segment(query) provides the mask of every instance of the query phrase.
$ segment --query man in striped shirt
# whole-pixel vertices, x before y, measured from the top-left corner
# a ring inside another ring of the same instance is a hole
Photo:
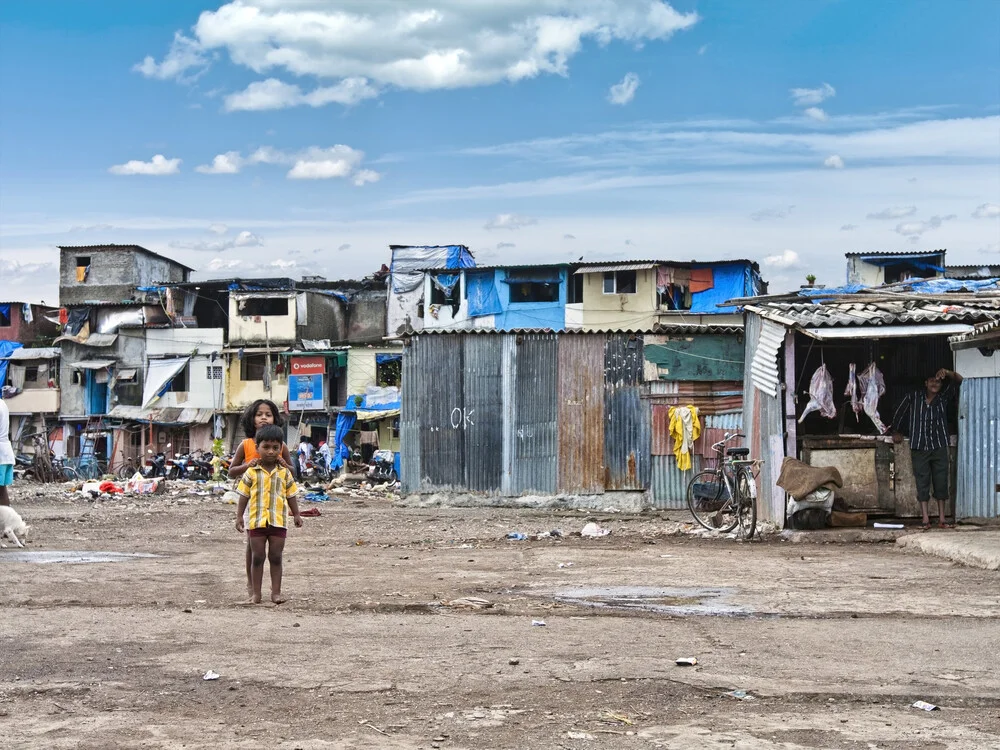
[[[924,389],[907,395],[899,406],[887,431],[892,429],[895,444],[901,444],[904,434],[909,437],[913,471],[925,529],[930,527],[929,514],[929,502],[932,483],[934,496],[938,503],[940,527],[947,528],[945,508],[948,499],[949,457],[948,446],[947,407],[957,387],[962,381],[962,376],[955,372],[942,368],[933,376],[926,379]]]
[[[296,527],[302,527],[302,520],[295,494],[299,490],[289,469],[277,462],[284,446],[283,429],[273,424],[268,424],[258,429],[255,439],[259,458],[252,460],[238,483],[236,491],[240,498],[237,509],[236,527],[239,532],[244,532],[244,511],[249,508],[248,524],[251,559],[251,604],[261,603],[263,569],[265,558],[270,562],[271,600],[277,605],[285,601],[281,594],[282,572],[282,556],[287,534],[287,511],[291,509]]]

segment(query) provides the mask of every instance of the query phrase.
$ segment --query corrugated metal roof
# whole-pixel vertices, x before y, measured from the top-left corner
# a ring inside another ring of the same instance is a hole
[[[871,251],[851,252],[845,253],[845,257],[849,258],[854,257],[865,257],[869,256],[876,257],[884,257],[899,256],[903,257],[926,256],[941,255],[946,253],[947,249],[937,249],[939,250],[902,252],[896,251]]]
[[[751,362],[750,373],[754,386],[765,393],[773,397],[777,397],[778,385],[781,379],[777,363],[777,355],[783,344],[785,331],[782,327],[769,320],[763,320],[759,337]]]
[[[625,261],[621,262],[614,262],[604,263],[580,267],[573,273],[577,274],[600,273],[611,271],[648,270],[654,268],[659,264],[655,261]]]
[[[74,337],[69,335],[57,337],[53,343],[57,343],[65,341],[91,347],[104,347],[113,345],[117,339],[118,334],[114,333],[93,333],[85,340],[79,341]]]
[[[162,424],[205,424],[213,417],[213,409],[168,407],[156,409],[147,409],[137,406],[117,405],[108,413],[108,417],[116,419],[124,419]]]
[[[933,297],[898,294],[887,294],[870,300],[858,295],[818,303],[800,302],[765,302],[761,304],[748,304],[745,309],[787,326],[810,327],[871,325],[880,326],[909,323],[978,322],[1000,317],[1000,293],[957,294],[954,302],[946,301],[947,294]]]
[[[974,348],[981,343],[988,341],[992,342],[1000,338],[1000,317],[999,318],[977,325],[970,331],[950,337],[949,341],[954,349]]]
[[[61,351],[58,347],[36,348],[29,348],[23,347],[17,349],[10,353],[9,357],[0,358],[12,361],[43,359],[52,359],[60,357]]]

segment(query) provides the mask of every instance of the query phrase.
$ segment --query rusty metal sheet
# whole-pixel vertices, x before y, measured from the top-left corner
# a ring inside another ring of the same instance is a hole
[[[558,394],[557,381],[558,343],[555,334],[524,334],[516,336],[514,349],[516,360],[513,364],[515,398],[512,441],[513,473],[513,490],[516,495],[530,492],[555,493],[557,484],[558,441],[557,436]]]
[[[669,432],[669,405],[653,403],[651,409],[651,455],[656,456],[663,456],[672,455],[671,443]]]
[[[603,333],[560,337],[558,344],[558,378],[559,434],[558,491],[579,494],[598,494],[604,492],[604,366],[606,337]]]
[[[605,345],[604,370],[605,433],[604,438],[605,489],[610,490],[648,490],[650,478],[650,409],[642,399],[643,363],[643,344],[641,336],[626,334],[610,334]]]

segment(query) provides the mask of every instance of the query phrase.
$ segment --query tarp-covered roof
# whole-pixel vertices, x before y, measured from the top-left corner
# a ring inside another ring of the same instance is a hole
[[[11,361],[44,359],[52,359],[60,357],[60,349],[57,347],[48,347],[44,348],[18,348],[5,357],[0,357],[0,359],[6,359]]]

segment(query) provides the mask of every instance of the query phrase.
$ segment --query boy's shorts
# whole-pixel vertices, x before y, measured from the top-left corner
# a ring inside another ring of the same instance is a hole
[[[287,538],[287,528],[268,525],[267,526],[255,529],[251,529],[247,532],[249,537],[268,537]]]
[[[13,484],[13,472],[14,464],[0,464],[0,486],[9,486]]]

